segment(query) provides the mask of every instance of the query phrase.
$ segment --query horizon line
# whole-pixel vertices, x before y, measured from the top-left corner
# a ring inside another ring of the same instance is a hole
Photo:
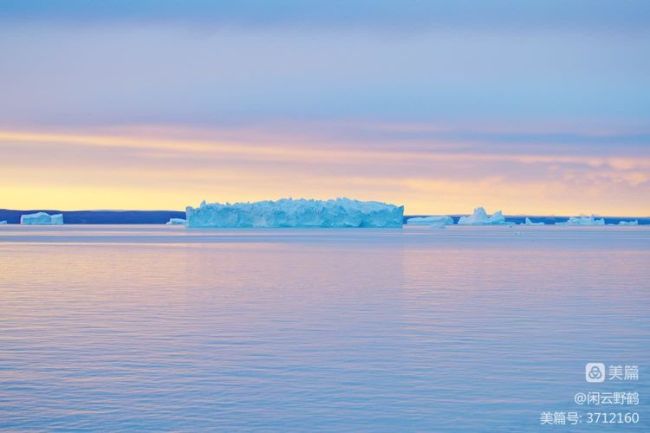
[[[174,212],[185,213],[185,210],[163,209],[79,209],[67,210],[46,208],[16,209],[0,208],[0,212],[52,212],[67,213],[76,212]],[[529,217],[552,218],[568,218],[578,216],[593,216],[603,218],[633,218],[650,219],[650,215],[608,215],[593,213],[569,214],[565,215],[555,214],[532,214],[522,213],[510,214],[503,212],[504,217]],[[471,215],[471,213],[460,213],[452,212],[450,213],[428,213],[404,214],[404,217],[435,216],[462,216]]]

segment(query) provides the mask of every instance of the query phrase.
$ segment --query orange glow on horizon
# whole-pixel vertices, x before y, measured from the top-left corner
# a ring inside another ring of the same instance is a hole
[[[197,205],[201,200],[229,202],[298,197],[324,199],[342,196],[404,204],[406,214],[436,214],[467,213],[477,206],[486,206],[489,211],[501,209],[507,214],[573,215],[582,213],[640,216],[650,215],[649,188],[650,159],[625,156],[601,156],[491,153],[407,150],[399,148],[355,148],[354,143],[331,143],[325,148],[313,142],[280,137],[262,144],[245,136],[240,140],[200,140],[131,135],[53,133],[0,131],[0,146],[5,156],[1,161],[0,208],[77,210],[82,209],[183,209],[188,205]]]

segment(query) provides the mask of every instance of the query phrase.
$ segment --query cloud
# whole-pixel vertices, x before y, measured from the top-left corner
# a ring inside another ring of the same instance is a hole
[[[555,153],[551,147],[542,153],[514,153],[494,147],[488,152],[456,151],[448,143],[437,150],[434,142],[428,150],[402,149],[398,143],[373,149],[350,141],[329,142],[326,138],[272,134],[242,128],[237,139],[232,129],[227,141],[206,138],[207,131],[194,132],[204,138],[180,137],[188,131],[153,134],[90,134],[0,131],[0,144],[3,154],[0,168],[6,180],[0,195],[5,207],[124,208],[138,202],[138,207],[179,209],[203,199],[226,201],[255,200],[288,196],[326,198],[342,195],[403,203],[410,213],[461,213],[479,204],[500,208],[512,213],[569,214],[587,211],[608,214],[650,214],[645,198],[650,192],[650,155],[585,155],[582,151]],[[267,137],[262,144],[255,139],[259,133]]]
[[[19,21],[32,20],[69,23],[112,23],[119,22],[176,24],[186,26],[225,27],[265,27],[290,26],[304,28],[332,28],[351,27],[355,28],[412,31],[416,29],[462,27],[487,29],[502,28],[566,28],[592,32],[596,29],[647,30],[647,23],[650,16],[650,7],[644,0],[574,0],[570,2],[558,0],[531,0],[515,3],[505,0],[448,1],[444,0],[350,0],[346,1],[292,0],[267,1],[263,0],[218,1],[196,0],[105,0],[97,3],[80,0],[4,0],[0,9],[0,19],[4,21]]]
[[[650,60],[646,54],[650,35],[623,36],[617,33],[523,32],[516,35],[474,31],[428,31],[415,36],[373,35],[351,29],[345,31],[292,29],[251,30],[227,29],[205,35],[163,26],[91,26],[53,28],[32,23],[21,26],[0,26],[0,51],[3,55],[0,71],[0,126],[8,127],[43,125],[87,126],[170,123],[197,126],[251,123],[273,120],[333,121],[366,119],[385,122],[460,123],[466,121],[507,122],[511,124],[534,121],[608,125],[620,123],[646,123],[650,115],[650,87],[646,86]]]

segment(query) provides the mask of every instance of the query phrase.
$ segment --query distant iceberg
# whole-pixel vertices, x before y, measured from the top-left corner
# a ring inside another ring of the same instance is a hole
[[[635,226],[639,224],[638,220],[632,220],[630,221],[619,221],[618,225],[623,226]]]
[[[7,221],[5,220],[1,221],[0,220],[0,225],[6,225],[7,223]]]
[[[545,225],[545,223],[543,222],[534,222],[527,217],[525,219],[524,225],[535,226]]]
[[[344,198],[333,200],[282,199],[275,201],[267,201],[227,204],[213,203],[208,205],[204,200],[198,208],[186,207],[187,226],[194,228],[253,228],[308,227],[335,228],[350,227],[385,228],[401,228],[403,223],[403,206],[398,206],[372,201],[360,201]]]
[[[461,216],[457,224],[462,225],[501,225],[506,224],[505,218],[500,210],[491,215],[488,215],[483,207],[479,207],[474,210],[473,215],[467,216]]]
[[[44,212],[36,212],[38,213],[28,214],[22,215],[20,219],[20,224],[29,225],[60,225],[64,223],[62,214],[56,214],[50,215]]]
[[[418,225],[438,227],[443,227],[447,225],[453,225],[454,221],[452,217],[448,216],[429,216],[425,217],[412,217],[407,220],[407,225]]]
[[[580,215],[582,216],[568,218],[570,219],[565,222],[556,223],[556,225],[571,226],[598,226],[605,225],[605,222],[603,218],[598,219],[594,216],[588,216]]]
[[[184,225],[186,224],[186,220],[182,218],[170,218],[168,222],[165,224],[170,225]]]

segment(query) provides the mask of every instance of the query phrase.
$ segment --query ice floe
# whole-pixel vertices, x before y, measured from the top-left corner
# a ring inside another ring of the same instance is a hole
[[[469,216],[461,216],[457,224],[462,225],[501,225],[506,224],[505,218],[500,210],[489,216],[483,207],[475,208],[473,214]]]
[[[196,228],[248,228],[253,227],[266,228],[295,227],[312,227],[335,228],[349,227],[390,228],[402,227],[403,221],[403,207],[374,201],[361,201],[344,198],[332,200],[282,199],[275,201],[266,201],[226,204],[202,202],[198,208],[187,207],[186,212],[187,227]]]
[[[419,225],[424,226],[443,227],[447,225],[453,225],[454,221],[452,217],[448,216],[428,216],[424,217],[412,217],[407,220],[407,225]]]
[[[62,214],[54,214],[50,215],[45,212],[37,212],[37,213],[21,215],[20,223],[26,225],[60,225],[64,223]]]
[[[605,221],[601,218],[599,219],[594,216],[590,216],[580,215],[582,216],[572,217],[567,220],[569,221],[556,223],[556,225],[571,226],[600,226],[605,225]]]

